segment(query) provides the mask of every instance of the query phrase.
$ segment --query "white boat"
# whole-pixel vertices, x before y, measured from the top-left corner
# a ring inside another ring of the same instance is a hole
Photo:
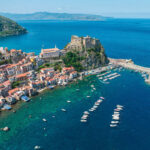
[[[114,114],[118,114],[120,113],[115,111]]]
[[[88,111],[84,111],[84,114],[89,115],[89,112]]]
[[[81,119],[80,122],[87,122],[87,120]]]
[[[83,119],[87,119],[88,117],[88,115],[84,115],[80,118]]]
[[[66,109],[60,109],[64,112],[66,112]]]
[[[116,124],[110,124],[110,127],[116,127],[118,125]]]
[[[40,150],[42,148],[40,146],[36,145],[34,148],[34,150]]]
[[[93,108],[95,108],[95,109],[99,106],[94,105]]]
[[[93,105],[98,106],[101,104],[99,102],[94,102],[96,103]]]
[[[117,105],[118,108],[123,108],[123,106],[121,105]]]
[[[101,103],[103,101],[101,100],[97,100],[98,103]]]
[[[71,103],[72,102],[68,100],[67,103]]]
[[[111,124],[118,124],[120,122],[118,121],[111,121]]]
[[[45,118],[41,119],[45,122],[47,122],[47,120]]]
[[[87,96],[87,98],[91,97],[92,96]]]
[[[112,116],[114,117],[115,116],[119,117],[121,115],[119,114],[113,114]]]
[[[106,98],[103,97],[99,97],[103,100]]]
[[[113,116],[114,121],[115,120],[119,120],[119,117],[117,116]]]

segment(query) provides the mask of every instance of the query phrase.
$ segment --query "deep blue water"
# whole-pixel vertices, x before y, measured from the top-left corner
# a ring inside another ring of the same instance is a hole
[[[15,114],[10,111],[0,115],[0,127],[8,126],[12,129],[6,133],[0,131],[0,150],[33,150],[35,145],[40,145],[43,150],[109,150],[148,150],[150,146],[150,125],[150,86],[146,85],[140,74],[126,70],[119,73],[122,76],[111,81],[110,84],[102,84],[96,76],[90,76],[81,81],[71,84],[66,87],[61,87],[51,91],[47,91],[36,97],[32,98],[31,102],[27,103],[20,103],[14,107],[18,110]],[[39,21],[33,22],[19,22],[28,29],[29,33],[18,37],[9,37],[0,41],[1,45],[11,48],[20,48],[27,51],[34,50],[39,54],[42,43],[47,47],[53,47],[56,43],[59,48],[63,48],[70,39],[71,34],[80,35],[88,35],[96,37],[100,39],[106,50],[107,55],[116,58],[131,58],[138,64],[146,66],[150,66],[150,55],[149,51],[150,37],[150,20],[115,20],[107,22],[43,22]],[[80,119],[84,111],[88,110],[100,96],[104,96],[106,99],[95,112],[91,113],[87,123],[81,123]],[[124,109],[121,113],[119,126],[116,128],[110,128],[109,125],[112,118],[113,110],[117,104],[123,105]],[[92,84],[97,88],[93,93],[90,85]],[[60,108],[64,108],[68,111],[63,113]],[[41,118],[46,118],[48,122],[43,122]],[[71,100],[71,103],[67,103],[66,100]],[[89,98],[85,97],[88,95],[92,96]],[[32,118],[28,117],[32,114]],[[55,118],[51,117],[55,114]]]
[[[116,58],[131,58],[138,64],[146,66],[150,66],[150,46],[149,48],[150,42],[150,20],[138,19],[133,20],[131,19],[118,19],[114,20],[106,21],[102,22],[76,21],[69,21],[71,22],[65,21],[24,21],[18,22],[27,29],[29,33],[25,35],[18,36],[6,38],[4,39],[0,39],[0,46],[4,46],[10,48],[21,49],[28,52],[33,51],[38,54],[43,46],[45,48],[54,47],[56,43],[56,45],[61,49],[70,41],[71,35],[85,36],[88,35],[98,38],[102,43],[105,49],[108,56]]]

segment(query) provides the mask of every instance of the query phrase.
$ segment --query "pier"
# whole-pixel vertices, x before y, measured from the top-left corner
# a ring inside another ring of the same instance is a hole
[[[115,59],[109,58],[111,64],[118,66],[122,66],[121,67],[136,71],[137,72],[146,73],[148,76],[148,78],[145,78],[145,82],[149,83],[150,85],[150,68],[141,66],[134,64],[134,62],[130,59]]]

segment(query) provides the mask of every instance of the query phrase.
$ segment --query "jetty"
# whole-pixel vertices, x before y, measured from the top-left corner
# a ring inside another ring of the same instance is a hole
[[[115,59],[109,58],[110,63],[118,67],[122,67],[128,69],[133,70],[137,72],[144,73],[146,73],[148,76],[149,77],[145,78],[145,82],[150,83],[150,68],[141,66],[134,64],[134,62],[130,59]]]

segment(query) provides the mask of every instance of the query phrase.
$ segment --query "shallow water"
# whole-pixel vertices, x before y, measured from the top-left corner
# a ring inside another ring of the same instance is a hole
[[[102,84],[96,76],[87,77],[83,80],[69,85],[66,87],[61,87],[55,90],[50,91],[46,91],[39,96],[32,99],[32,101],[28,103],[22,103],[22,105],[15,114],[9,112],[7,117],[0,119],[0,123],[2,127],[8,125],[11,129],[8,133],[1,132],[0,137],[1,149],[16,150],[32,150],[35,145],[39,145],[44,149],[52,149],[56,150],[60,149],[64,150],[68,149],[70,150],[79,149],[77,150],[93,149],[97,150],[102,148],[106,150],[120,150],[140,149],[147,150],[149,143],[149,134],[150,126],[148,125],[150,121],[150,109],[149,111],[150,103],[149,99],[150,95],[150,87],[146,85],[140,75],[126,71],[121,72],[121,77],[111,80],[110,84]],[[93,106],[94,102],[102,95],[106,98],[95,112],[91,112],[87,123],[81,123],[80,119],[84,112]],[[113,111],[117,104],[123,105],[124,109],[121,113],[119,126],[116,128],[110,128],[109,125],[112,117]],[[92,93],[91,83],[95,86],[96,90]],[[62,112],[61,108],[65,108],[68,112]],[[45,118],[48,122],[43,122],[41,118]],[[67,99],[71,101],[71,103],[67,103]],[[92,96],[89,98],[85,97],[87,96]],[[32,114],[32,118],[28,117]],[[54,114],[55,118],[52,117]]]

